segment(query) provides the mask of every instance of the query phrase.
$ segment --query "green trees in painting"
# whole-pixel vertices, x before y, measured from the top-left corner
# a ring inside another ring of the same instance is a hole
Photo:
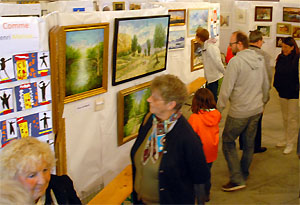
[[[147,44],[148,56],[150,56],[151,48],[151,43],[149,39],[147,40]]]
[[[154,39],[154,48],[160,48],[160,49],[165,46],[166,38],[165,30],[164,29],[162,24],[158,24],[158,26],[157,24],[155,28]],[[156,52],[156,63],[159,63],[158,56]]]
[[[96,45],[92,47],[82,48],[75,49],[74,47],[70,46],[66,46],[66,96],[68,96],[80,93],[94,89],[102,87],[103,65],[103,52],[104,46],[102,41]]]
[[[147,101],[147,100],[151,94],[150,88],[146,88],[146,89],[130,94],[124,97],[124,136],[128,136],[137,132],[140,125],[144,116],[148,111],[149,113],[149,105]]]
[[[134,35],[134,38],[133,36],[131,47],[132,55],[135,56],[135,53],[137,49],[138,44],[138,40],[136,35]]]

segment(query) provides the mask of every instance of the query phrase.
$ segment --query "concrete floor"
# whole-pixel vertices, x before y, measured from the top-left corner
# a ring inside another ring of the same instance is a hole
[[[246,183],[247,187],[244,189],[233,192],[222,192],[221,187],[229,181],[229,174],[226,161],[225,160],[222,151],[222,132],[223,130],[228,108],[224,110],[220,124],[220,140],[218,158],[213,164],[212,169],[212,177],[211,200],[206,204],[273,204],[300,204],[299,197],[299,160],[296,154],[296,145],[294,148],[293,152],[287,155],[282,154],[284,148],[276,148],[275,146],[279,140],[283,135],[283,125],[280,107],[277,92],[272,88],[270,92],[270,100],[266,106],[263,117],[262,138],[262,146],[267,147],[267,152],[255,154],[250,169],[250,175]],[[189,106],[185,105],[182,110],[184,115],[187,119],[191,113]],[[188,102],[191,103],[191,97]],[[238,154],[242,154],[240,150]]]

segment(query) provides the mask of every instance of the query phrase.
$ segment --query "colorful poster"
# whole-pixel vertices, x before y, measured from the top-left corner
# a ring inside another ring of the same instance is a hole
[[[39,52],[38,55],[38,71],[37,76],[46,76],[50,74],[50,58],[49,51],[42,51],[44,52]]]
[[[39,136],[48,134],[52,133],[52,112],[50,111],[46,111],[44,112],[38,113],[39,117]]]
[[[37,83],[36,82],[34,83],[29,83],[23,84],[19,86],[16,86],[15,89],[16,105],[17,111],[21,111],[31,109],[31,108],[39,106],[38,101],[37,87]]]
[[[1,67],[0,74],[0,84],[2,83],[11,82],[16,80],[14,71],[13,64],[12,56],[6,55],[0,55],[0,63]]]
[[[51,87],[50,80],[47,80],[43,79],[37,82],[38,90],[37,88],[38,92],[38,99],[39,105],[41,105],[50,104],[51,102]]]
[[[0,92],[0,98],[1,102],[0,109],[0,115],[5,115],[14,112],[13,97],[13,88],[9,88],[7,89],[1,89]]]
[[[9,119],[0,122],[0,142],[1,142],[0,146],[3,147],[10,141],[17,138],[18,135],[17,130],[17,126],[16,119]]]

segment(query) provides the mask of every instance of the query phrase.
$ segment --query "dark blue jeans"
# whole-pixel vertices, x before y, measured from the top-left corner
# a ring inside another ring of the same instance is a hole
[[[217,95],[218,97],[218,79],[217,81],[210,83],[206,83],[206,88],[210,90],[213,94],[216,102],[217,102],[218,98]]]
[[[211,174],[210,176],[210,177],[206,183],[205,184],[205,191],[207,196],[211,195],[210,194],[211,184]],[[207,165],[209,169],[210,173],[211,173],[211,170],[213,162],[209,163],[207,163]]]
[[[227,162],[228,167],[230,174],[230,182],[241,185],[244,184],[249,174],[249,168],[252,160],[254,149],[254,139],[256,134],[257,126],[261,114],[259,114],[246,118],[235,118],[228,116],[227,117],[224,128],[222,138],[222,148],[224,156]],[[236,145],[235,141],[239,136],[243,136],[243,153],[240,161],[236,149]]]

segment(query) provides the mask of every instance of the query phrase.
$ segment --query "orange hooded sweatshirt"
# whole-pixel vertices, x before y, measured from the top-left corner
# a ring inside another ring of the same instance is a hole
[[[215,109],[209,111],[204,110],[200,110],[198,114],[193,113],[190,117],[188,121],[196,133],[197,133],[201,140],[203,145],[203,148],[207,163],[210,163],[216,160],[217,158],[219,139],[219,123],[221,119],[221,115],[219,111]]]

